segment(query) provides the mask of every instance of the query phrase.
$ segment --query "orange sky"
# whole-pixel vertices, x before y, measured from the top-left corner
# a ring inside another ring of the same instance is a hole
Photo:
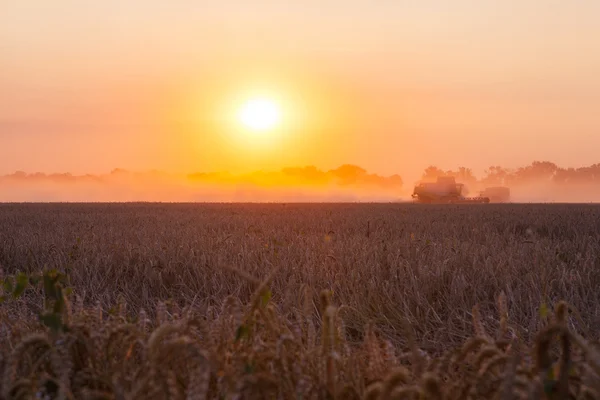
[[[314,165],[327,169],[349,162],[379,174],[399,173],[409,182],[431,163],[449,169],[464,165],[478,172],[489,165],[520,166],[535,160],[551,160],[565,167],[596,163],[600,146],[600,24],[599,1],[483,1],[479,0],[365,1],[344,0],[288,2],[260,0],[207,2],[186,0],[167,2],[157,0],[85,2],[72,0],[44,1],[22,0],[0,2],[0,173],[23,171],[102,173],[118,167],[134,170],[159,169],[173,172],[272,169],[293,165]],[[252,90],[270,92],[284,104],[286,112],[279,130],[259,139],[232,127],[231,114],[239,97]]]

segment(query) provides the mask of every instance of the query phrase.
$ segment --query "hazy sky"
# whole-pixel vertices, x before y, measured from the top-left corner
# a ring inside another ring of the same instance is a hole
[[[244,1],[126,1],[8,0],[0,2],[0,173],[27,171],[98,173],[117,167],[140,170],[157,169],[172,171],[241,170],[313,164],[325,169],[352,162],[376,173],[397,173],[410,176],[432,163],[448,169],[463,165],[479,170],[493,164],[517,166],[536,160],[550,160],[567,167],[600,162],[600,4],[597,0],[553,1],[414,0]],[[284,105],[283,124],[277,132],[258,137],[231,126],[239,99],[253,92],[268,93]]]

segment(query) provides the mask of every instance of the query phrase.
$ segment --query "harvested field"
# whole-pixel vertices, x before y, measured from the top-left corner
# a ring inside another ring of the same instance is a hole
[[[524,356],[513,366],[511,354],[547,340],[536,335],[551,327],[570,341],[570,348],[588,362],[600,323],[600,207],[591,205],[531,204],[428,206],[397,204],[260,204],[212,205],[141,204],[0,204],[0,263],[3,277],[13,283],[4,289],[2,315],[4,394],[16,384],[21,373],[36,374],[22,365],[9,368],[10,356],[29,333],[46,330],[38,319],[49,291],[30,285],[17,299],[10,295],[19,273],[34,274],[54,269],[66,274],[63,286],[71,288],[62,322],[88,330],[89,343],[110,346],[108,331],[122,329],[123,343],[114,344],[110,358],[84,366],[109,384],[93,389],[107,393],[163,393],[135,374],[154,376],[152,361],[170,365],[163,350],[150,351],[151,329],[171,321],[190,321],[193,314],[201,328],[195,330],[184,324],[164,336],[177,335],[171,352],[205,367],[180,374],[175,366],[166,376],[166,386],[183,396],[194,383],[205,381],[210,395],[242,392],[262,387],[284,398],[295,398],[298,393],[345,398],[368,396],[368,385],[384,379],[392,368],[408,368],[390,390],[383,381],[371,391],[399,391],[402,382],[417,391],[444,391],[445,399],[473,389],[472,398],[487,398],[488,383],[478,386],[467,372],[440,371],[434,361],[486,331],[500,342],[489,339],[490,356],[504,356],[499,370],[481,374],[480,379],[504,379],[506,369],[517,375],[517,364],[530,369],[524,387],[539,390],[540,369],[549,368],[553,361],[538,359],[537,364]],[[69,372],[54,371],[50,375],[74,392],[84,390],[72,381],[78,366],[71,361]],[[596,379],[586,383],[580,379],[567,390],[598,389]],[[451,361],[481,370],[482,358]],[[39,346],[52,347],[52,331],[37,338]],[[139,362],[114,364],[121,358],[129,359],[133,351]],[[290,370],[281,376],[273,375],[274,366]],[[558,357],[551,346],[541,352]],[[461,387],[450,389],[449,376]],[[411,355],[406,363],[401,359],[404,352]],[[91,338],[96,331],[104,340]],[[565,303],[574,310],[567,314]]]

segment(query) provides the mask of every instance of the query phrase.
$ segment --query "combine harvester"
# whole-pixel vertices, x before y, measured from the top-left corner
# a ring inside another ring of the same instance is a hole
[[[504,202],[508,201],[510,194],[509,189],[504,187],[492,188],[488,188],[481,193],[478,197],[466,197],[462,195],[464,184],[456,182],[454,177],[438,177],[436,182],[423,182],[415,186],[412,197],[418,203],[441,204],[486,204],[491,202]]]

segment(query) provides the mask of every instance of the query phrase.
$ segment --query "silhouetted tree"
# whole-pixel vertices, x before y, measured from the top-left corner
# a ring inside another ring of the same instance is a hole
[[[531,165],[517,169],[514,173],[509,176],[507,180],[509,184],[515,185],[524,184],[530,184],[536,182],[544,182],[552,181],[555,174],[559,168],[556,164],[546,161],[534,161]]]
[[[400,175],[396,174],[394,174],[388,178],[388,180],[392,186],[402,187],[404,183],[403,180]]]
[[[326,178],[326,173],[314,166],[307,166],[303,167],[289,167],[281,169],[284,175],[295,177],[305,181],[313,182],[318,181],[324,181]]]
[[[358,179],[365,176],[367,172],[366,170],[358,166],[349,164],[345,164],[329,172],[339,179],[341,184],[351,184],[357,182]]]
[[[447,171],[445,176],[454,176],[457,181],[463,183],[467,185],[471,185],[476,183],[477,179],[472,172],[470,168],[463,167],[459,167],[458,171]]]
[[[480,182],[488,186],[502,186],[506,184],[506,181],[510,174],[510,171],[500,166],[490,166],[485,172],[485,177]]]
[[[435,166],[430,166],[425,169],[421,179],[424,181],[435,181],[438,177],[445,176],[446,176],[446,173],[441,169]]]

